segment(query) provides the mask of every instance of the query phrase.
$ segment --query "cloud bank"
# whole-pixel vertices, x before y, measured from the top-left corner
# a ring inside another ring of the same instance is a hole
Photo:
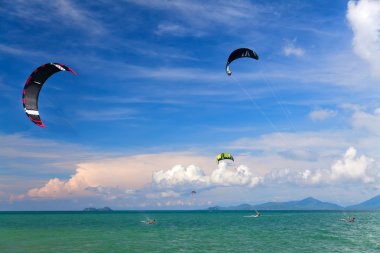
[[[137,194],[136,190],[142,190],[149,187],[152,182],[152,176],[155,171],[160,171],[160,168],[167,168],[180,161],[189,163],[196,162],[206,167],[210,167],[209,165],[214,163],[213,159],[189,153],[168,153],[154,154],[134,155],[122,157],[118,157],[77,164],[75,172],[70,178],[66,180],[55,178],[49,180],[44,186],[35,188],[28,191],[27,196],[34,198],[59,198],[86,197],[98,195],[108,199],[112,199],[117,197],[124,198]],[[200,170],[188,170],[187,174],[178,173],[178,166],[174,166],[171,173],[164,173],[164,177],[168,180],[168,184],[173,184],[191,180]]]
[[[377,189],[380,185],[380,175],[377,164],[373,158],[363,155],[359,155],[354,147],[349,147],[342,156],[331,163],[329,167],[321,168],[298,169],[294,167],[283,167],[273,168],[267,171],[264,176],[259,176],[256,172],[245,165],[241,165],[222,162],[213,170],[206,172],[200,167],[195,165],[185,166],[178,164],[169,169],[156,170],[160,163],[147,164],[148,160],[159,155],[134,156],[121,158],[94,163],[79,164],[75,174],[69,180],[61,180],[57,178],[50,179],[43,187],[30,189],[25,196],[31,198],[56,199],[94,197],[99,197],[110,200],[117,199],[137,198],[144,200],[178,199],[190,193],[193,189],[204,192],[214,188],[233,187],[254,188],[261,184],[265,185],[280,184],[295,184],[302,187],[329,185],[333,186],[350,183],[362,183]]]
[[[26,195],[31,198],[62,198],[100,196],[108,199],[125,198],[138,194],[150,198],[158,198],[179,197],[181,192],[191,189],[203,189],[227,186],[240,186],[255,187],[262,181],[262,177],[256,176],[246,165],[241,165],[237,167],[221,162],[217,169],[213,170],[209,176],[203,169],[194,165],[190,165],[186,167],[181,165],[176,165],[167,170],[155,170],[159,165],[154,163],[150,165],[145,163],[154,156],[150,156],[121,158],[96,163],[87,163],[79,164],[75,174],[67,180],[61,180],[57,178],[50,179],[44,186],[37,188],[30,189]],[[130,164],[127,165],[128,160]]]

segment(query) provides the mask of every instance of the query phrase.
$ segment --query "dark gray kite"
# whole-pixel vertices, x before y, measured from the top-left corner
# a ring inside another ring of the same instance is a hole
[[[46,127],[42,121],[39,114],[38,107],[38,97],[41,89],[43,85],[49,77],[58,72],[63,71],[68,71],[76,75],[76,73],[70,68],[62,64],[58,63],[48,63],[41,66],[34,70],[27,80],[23,90],[22,99],[23,106],[27,116],[33,122],[37,125],[41,127]]]
[[[241,48],[234,50],[230,55],[227,61],[226,68],[226,73],[229,75],[233,74],[232,73],[230,69],[230,63],[237,59],[241,58],[246,57],[252,58],[257,60],[259,59],[259,55],[258,57],[257,53],[250,49],[246,48]]]

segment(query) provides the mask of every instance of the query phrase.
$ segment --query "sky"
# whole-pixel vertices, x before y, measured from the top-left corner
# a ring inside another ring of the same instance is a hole
[[[0,0],[0,210],[80,210],[86,207],[110,207],[117,210],[146,209],[203,209],[215,205],[226,206],[302,199],[310,196],[345,206],[362,202],[380,193],[380,0],[338,0],[304,1],[298,0],[200,1],[108,0],[88,1],[58,0],[54,1]],[[57,62],[70,66],[78,75],[60,71],[46,81],[39,96],[39,112],[47,128],[36,127],[26,116],[21,103],[22,90],[29,75],[39,66],[51,62]],[[229,53],[238,48],[250,48],[259,55],[259,61],[243,57],[231,63],[232,76],[226,75],[225,66]],[[216,163],[216,156],[222,152],[232,153],[236,161]]]

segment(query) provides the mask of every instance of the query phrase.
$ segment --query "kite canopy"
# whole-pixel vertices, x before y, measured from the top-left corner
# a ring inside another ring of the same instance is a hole
[[[223,160],[228,159],[234,161],[234,160],[233,156],[229,153],[224,153],[226,152],[218,154],[217,159],[218,165],[220,161]]]
[[[226,68],[226,73],[229,75],[233,74],[232,73],[230,69],[230,63],[237,59],[241,58],[246,57],[252,58],[257,60],[259,59],[259,55],[258,57],[257,53],[250,49],[246,48],[241,48],[234,50],[230,55],[227,61]]]
[[[34,70],[27,80],[23,90],[22,99],[23,106],[26,113],[29,119],[37,125],[41,127],[45,127],[45,126],[40,117],[38,109],[38,97],[41,89],[43,85],[49,77],[58,72],[63,71],[68,71],[76,75],[76,73],[70,68],[62,64],[58,63],[48,63],[41,66]]]

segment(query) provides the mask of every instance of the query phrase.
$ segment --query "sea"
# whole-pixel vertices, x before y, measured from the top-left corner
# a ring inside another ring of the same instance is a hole
[[[370,252],[380,253],[380,212],[311,211],[262,211],[262,216],[256,218],[252,217],[256,212],[244,211],[115,211],[111,212],[0,212],[0,253],[48,253],[54,252],[86,253],[121,252],[125,253],[136,252],[247,252],[268,252],[272,253],[283,252],[295,253],[320,252],[326,253],[333,252],[353,252],[357,253]],[[343,221],[349,216],[355,217],[356,221],[352,223]],[[144,223],[151,218],[157,222],[151,225]]]

